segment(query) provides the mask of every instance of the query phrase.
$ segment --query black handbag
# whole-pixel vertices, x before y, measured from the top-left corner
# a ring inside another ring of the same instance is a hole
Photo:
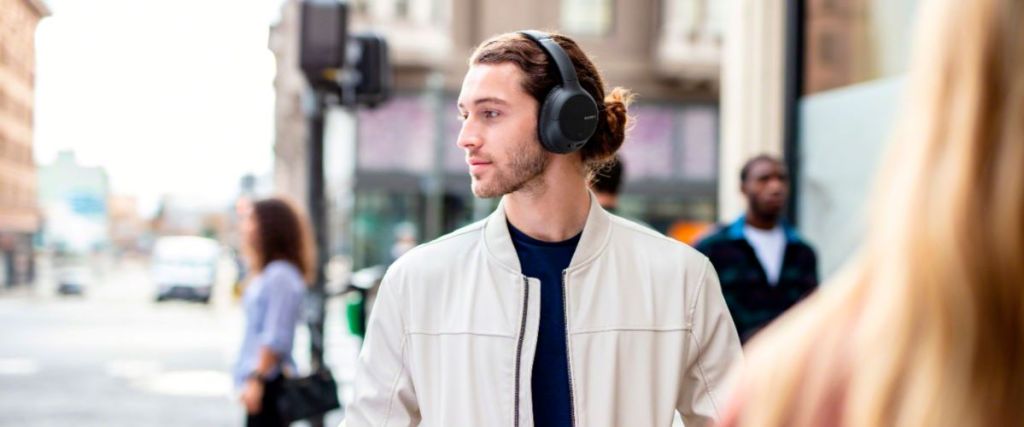
[[[337,391],[337,385],[329,370],[323,369],[308,376],[296,378],[284,378],[279,395],[276,402],[281,417],[288,423],[324,414],[340,407]]]

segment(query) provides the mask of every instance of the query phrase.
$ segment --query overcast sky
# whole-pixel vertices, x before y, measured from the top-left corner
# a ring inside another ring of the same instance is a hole
[[[162,194],[171,194],[204,205],[227,203],[236,194],[240,177],[247,173],[266,174],[272,168],[274,58],[268,47],[268,27],[276,18],[281,0],[49,0],[53,15],[41,21],[37,34],[35,153],[38,164],[51,163],[60,150],[73,149],[82,163],[106,167],[114,194],[138,196],[144,213],[152,212]]]

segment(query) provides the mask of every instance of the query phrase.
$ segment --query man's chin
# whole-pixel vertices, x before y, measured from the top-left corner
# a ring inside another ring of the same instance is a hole
[[[768,217],[772,217],[779,218],[783,213],[785,206],[785,202],[765,202],[756,206],[756,210],[761,216]]]
[[[491,193],[483,193],[474,191],[473,193],[476,198],[481,199],[491,199],[496,198],[501,196],[501,194]]]
[[[782,210],[781,209],[777,210],[763,210],[757,213],[759,217],[777,223],[781,220],[782,216]]]
[[[499,197],[503,195],[493,187],[488,187],[484,185],[478,181],[474,179],[471,185],[471,189],[475,197],[483,199],[489,199]]]

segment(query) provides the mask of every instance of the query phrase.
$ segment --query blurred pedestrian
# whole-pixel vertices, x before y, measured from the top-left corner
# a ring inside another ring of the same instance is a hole
[[[311,235],[307,221],[291,203],[279,198],[256,201],[241,223],[243,246],[251,270],[255,275],[244,290],[243,303],[246,320],[242,345],[235,367],[235,384],[239,389],[247,414],[246,426],[286,426],[277,410],[276,401],[281,389],[284,371],[295,372],[295,363],[292,357],[294,333],[300,321],[301,307],[307,286],[313,279],[315,258]]]
[[[244,290],[248,278],[248,274],[245,256],[242,249],[244,236],[238,236],[232,251],[232,258],[235,268],[235,278],[232,289],[233,297],[239,298]],[[253,207],[253,200],[248,196],[243,195],[238,198],[235,203],[235,217],[237,222],[239,231],[241,231],[241,221],[250,215]]]
[[[457,144],[465,151],[475,197],[503,199],[491,217],[410,251],[388,269],[372,313],[357,371],[354,400],[347,408],[347,426],[436,426],[668,426],[678,411],[688,426],[709,425],[720,417],[718,398],[729,393],[725,373],[740,354],[740,345],[720,292],[717,276],[705,257],[689,247],[605,211],[588,190],[588,175],[602,167],[623,144],[631,93],[616,87],[607,94],[597,69],[575,41],[565,36],[526,32],[499,35],[481,44],[473,55],[457,102],[463,121]]]
[[[624,167],[620,155],[615,155],[607,165],[594,173],[590,183],[590,187],[597,199],[597,202],[607,211],[616,215],[618,208],[618,198],[624,172]]]
[[[696,247],[708,257],[719,273],[724,296],[741,339],[744,343],[758,331],[818,287],[817,262],[815,252],[794,229],[783,221],[783,213],[789,198],[789,177],[786,165],[779,159],[765,154],[749,159],[740,172],[741,190],[747,201],[747,212],[729,225],[722,227],[698,243]]]
[[[1020,426],[1024,418],[1024,163],[1024,0],[923,0],[918,6],[918,25],[907,78],[908,95],[877,185],[868,233],[860,253],[835,279],[752,341],[745,376],[723,426],[931,426]]]
[[[606,165],[591,173],[591,177],[589,183],[590,188],[598,204],[609,213],[620,216],[634,223],[642,225],[652,230],[655,230],[651,225],[638,218],[630,216],[624,215],[619,211],[619,196],[625,167],[621,157],[617,153]]]

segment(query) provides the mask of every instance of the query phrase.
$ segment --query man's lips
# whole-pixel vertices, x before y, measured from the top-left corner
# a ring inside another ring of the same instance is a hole
[[[470,158],[465,162],[469,165],[470,173],[475,174],[481,172],[492,164],[489,160]]]

